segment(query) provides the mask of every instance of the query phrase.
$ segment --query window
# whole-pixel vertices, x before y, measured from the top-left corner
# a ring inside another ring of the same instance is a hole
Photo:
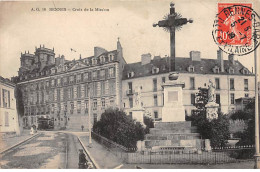
[[[115,80],[109,80],[109,83],[110,95],[114,95],[116,90],[115,89]]]
[[[82,78],[81,79],[82,75],[81,74],[77,74],[76,79],[77,83],[81,82]]]
[[[156,111],[154,111],[154,118],[158,118],[158,112]]]
[[[244,79],[244,90],[247,91],[248,91],[248,79]]]
[[[10,91],[3,89],[2,91],[3,97],[2,95],[3,99],[3,107],[8,108],[10,108]]]
[[[71,102],[70,107],[70,114],[73,114],[74,108],[74,104],[75,103]]]
[[[66,101],[68,96],[68,90],[65,86],[65,88],[63,88],[63,100]]]
[[[114,104],[114,99],[112,97],[110,100],[110,106],[113,106]]]
[[[165,77],[162,77],[162,83],[165,83]]]
[[[93,110],[97,110],[97,100],[93,100]]]
[[[84,76],[84,81],[88,81],[89,79],[89,73],[87,71],[85,74],[84,72],[83,78]]]
[[[216,94],[216,103],[220,105],[220,94]]]
[[[215,81],[216,89],[220,89],[220,82],[219,78],[215,78]]]
[[[57,86],[60,86],[61,84],[61,79],[59,77],[57,80]]]
[[[78,101],[77,104],[77,113],[81,113],[81,101]]]
[[[157,91],[157,79],[155,79],[157,78],[153,79],[153,91]]]
[[[81,98],[81,86],[79,84],[77,87],[77,97],[78,99]]]
[[[195,89],[195,78],[194,77],[190,77],[190,89]]]
[[[105,106],[105,101],[104,97],[101,101],[102,107],[104,110]]]
[[[231,93],[230,96],[231,100],[231,104],[234,104],[235,102],[235,97],[234,93]]]
[[[98,83],[97,82],[93,82],[93,94],[96,98],[98,92],[97,87],[98,87]]]
[[[133,98],[131,97],[129,97],[129,107],[132,108],[133,108]]]
[[[97,71],[93,71],[92,74],[93,81],[94,80],[98,79],[97,78]]]
[[[57,89],[57,101],[60,101],[61,99],[60,93],[60,89]]]
[[[129,78],[134,77],[134,72],[128,72],[127,77]]]
[[[158,106],[158,102],[157,95],[154,95],[154,106]]]
[[[100,70],[100,79],[105,79],[105,70],[103,69],[104,70]]]
[[[97,121],[97,114],[95,113],[94,112],[93,117],[94,123],[98,122]]]
[[[113,61],[114,59],[114,55],[113,54],[109,54],[109,61]]]
[[[235,82],[234,84],[234,78],[230,78],[230,90],[234,90],[234,86]]]
[[[247,93],[245,93],[245,97],[249,97],[249,94]]]
[[[5,126],[9,126],[9,116],[8,112],[5,112]]]
[[[132,86],[132,82],[128,82],[128,91],[129,89],[128,93],[130,94],[133,94]]]
[[[74,97],[73,87],[70,87],[69,90],[69,98],[70,100],[75,98]]]
[[[129,112],[129,115],[132,120],[132,112]]]
[[[101,95],[105,95],[105,81],[101,81]]]
[[[109,77],[115,77],[115,68],[113,67],[111,68],[109,68]]]
[[[195,105],[195,94],[191,94],[191,104],[194,105]]]
[[[88,88],[89,90],[88,85],[89,84],[85,84],[85,97],[86,99],[89,95],[88,94]]]

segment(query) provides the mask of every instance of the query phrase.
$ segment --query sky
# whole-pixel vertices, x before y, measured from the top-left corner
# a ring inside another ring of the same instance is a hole
[[[162,20],[165,15],[169,13],[170,1],[166,0],[114,1],[97,1],[64,1],[26,2],[0,2],[0,75],[7,78],[17,75],[20,65],[20,60],[21,52],[27,52],[34,53],[36,48],[43,44],[47,48],[55,49],[56,56],[60,55],[64,55],[67,60],[79,59],[80,53],[82,57],[88,57],[93,55],[95,46],[103,47],[108,50],[116,50],[118,36],[123,48],[123,54],[127,63],[133,63],[141,60],[141,55],[147,53],[151,53],[153,57],[158,55],[163,56],[170,54],[170,34],[161,28],[152,26],[152,24]],[[212,33],[214,20],[217,13],[217,1],[211,0],[174,0],[176,12],[189,19],[191,18],[195,21],[183,26],[181,30],[176,32],[176,57],[189,57],[189,52],[193,50],[200,51],[202,58],[207,58],[216,59],[218,47],[213,40]],[[242,56],[234,56],[251,71],[254,64],[254,57],[252,52],[250,54]],[[66,8],[68,11],[49,11],[49,8]],[[107,9],[110,11],[96,11],[95,8]],[[94,11],[84,11],[85,8],[88,9],[92,8]],[[82,11],[73,11],[73,8],[78,9],[82,9]],[[224,59],[227,59],[228,55],[224,53]],[[42,11],[33,11],[38,8]],[[41,10],[46,7],[46,11]],[[77,50],[72,52],[71,49]]]

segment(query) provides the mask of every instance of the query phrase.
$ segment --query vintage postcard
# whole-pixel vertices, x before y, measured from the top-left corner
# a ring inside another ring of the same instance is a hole
[[[259,97],[260,31],[260,0],[144,0],[50,1],[0,1],[0,169],[186,169],[247,169],[260,168],[259,135]]]

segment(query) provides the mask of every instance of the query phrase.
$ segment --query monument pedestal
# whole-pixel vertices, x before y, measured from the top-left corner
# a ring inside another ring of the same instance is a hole
[[[185,85],[186,84],[175,81],[169,81],[162,85],[162,86],[164,89],[164,105],[162,109],[162,122],[172,122],[185,121],[185,110],[182,101],[182,89]]]
[[[145,125],[143,120],[144,116],[144,109],[142,108],[133,108],[132,111],[132,118],[138,122],[140,122],[144,127]]]
[[[218,118],[218,110],[219,104],[218,104],[214,102],[210,102],[205,105],[206,109],[206,115],[207,119],[211,120],[214,119]]]

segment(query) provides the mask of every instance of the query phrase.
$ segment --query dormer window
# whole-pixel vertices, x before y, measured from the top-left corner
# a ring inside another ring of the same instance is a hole
[[[218,66],[215,66],[213,69],[214,74],[215,73],[219,73],[219,71],[220,71]]]
[[[229,75],[230,74],[234,74],[234,70],[231,66],[228,70]]]
[[[42,70],[41,75],[44,75],[44,72]]]
[[[159,68],[157,67],[153,67],[152,70],[152,74],[156,74],[159,73]]]
[[[55,68],[52,68],[51,70],[51,74],[54,74],[55,72]]]
[[[39,73],[36,73],[36,77],[40,76],[39,75]]]
[[[109,61],[113,61],[114,59],[114,54],[109,54],[108,57],[109,57]]]
[[[97,63],[97,59],[96,58],[92,58],[92,65],[96,65]]]
[[[190,65],[189,64],[188,71],[190,72],[194,72],[194,66]]]
[[[250,73],[249,72],[246,68],[243,68],[241,71],[241,73],[246,75]]]
[[[130,78],[134,77],[134,72],[128,72],[127,77]]]
[[[70,63],[69,66],[71,67],[73,64],[74,63]]]
[[[105,57],[104,56],[100,56],[100,62],[102,65],[105,61]]]
[[[85,65],[89,65],[89,61],[90,60],[86,59],[83,61],[87,64]]]

